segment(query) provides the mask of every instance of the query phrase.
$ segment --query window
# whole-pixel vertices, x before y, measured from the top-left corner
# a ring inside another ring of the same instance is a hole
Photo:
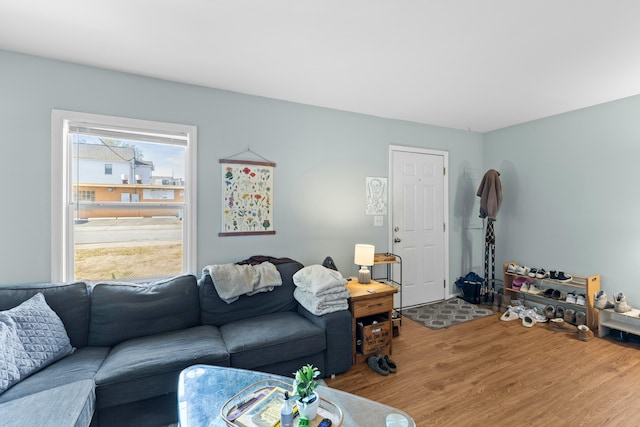
[[[88,281],[148,279],[196,271],[196,170],[196,128],[192,126],[148,121],[57,110],[52,112],[52,281],[84,280]]]

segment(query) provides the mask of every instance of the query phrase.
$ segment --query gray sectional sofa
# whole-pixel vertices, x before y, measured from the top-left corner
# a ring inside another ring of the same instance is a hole
[[[303,364],[312,363],[326,376],[348,371],[351,363],[351,316],[347,310],[316,316],[300,306],[294,298],[293,274],[303,266],[292,260],[275,263],[284,283],[272,291],[241,297],[232,304],[225,303],[218,297],[210,275],[203,275],[199,280],[193,275],[179,276],[166,281],[148,284],[116,283],[78,283],[0,286],[0,310],[12,309],[38,293],[42,293],[48,305],[61,319],[74,351],[15,384],[0,395],[0,424],[4,426],[54,425],[59,426],[160,426],[177,422],[177,382],[180,371],[193,364],[208,364],[257,370],[289,376]]]

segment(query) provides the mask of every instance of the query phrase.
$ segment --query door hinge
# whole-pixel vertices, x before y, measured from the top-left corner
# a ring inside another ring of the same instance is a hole
[[[443,223],[443,232],[446,232],[446,223]]]
[[[443,167],[443,175],[446,175],[446,167]]]
[[[443,282],[443,288],[447,289],[446,288],[446,279],[444,279]]]

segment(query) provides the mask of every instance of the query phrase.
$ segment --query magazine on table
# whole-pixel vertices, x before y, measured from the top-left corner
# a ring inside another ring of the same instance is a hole
[[[280,413],[284,398],[285,389],[276,386],[264,389],[258,394],[258,398],[251,403],[240,409],[242,413],[236,417],[233,423],[241,427],[275,427],[280,425]],[[297,407],[292,404],[292,409],[295,417],[297,414]]]

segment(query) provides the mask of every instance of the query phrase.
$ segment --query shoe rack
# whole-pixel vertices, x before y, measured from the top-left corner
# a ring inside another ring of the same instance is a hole
[[[374,256],[374,266],[372,266],[372,275],[375,276],[373,280],[384,283],[398,290],[397,296],[394,300],[394,308],[400,315],[400,325],[402,322],[402,311],[403,307],[402,292],[402,260],[400,256],[392,253],[386,252],[388,253],[376,253]],[[374,268],[377,266],[382,266],[380,269],[384,269],[386,274],[383,276],[376,276],[374,271],[379,270]],[[399,304],[395,304],[397,300]]]
[[[594,306],[594,301],[595,295],[600,289],[600,275],[584,276],[572,275],[572,280],[568,282],[560,282],[549,278],[539,279],[507,272],[508,266],[512,264],[522,265],[514,261],[503,264],[504,282],[504,294],[510,296],[511,299],[523,299],[526,303],[528,301],[546,306],[550,304],[579,311],[585,312],[586,316],[586,324],[595,334],[599,325],[599,315],[598,311]],[[585,305],[581,305],[567,302],[563,300],[548,298],[540,294],[533,294],[516,290],[511,287],[513,280],[518,277],[525,277],[530,279],[538,286],[546,289],[550,288],[568,293],[585,294]]]
[[[599,320],[598,336],[601,337],[608,335],[611,330],[618,330],[636,335],[640,335],[640,310],[636,309],[623,313],[617,313],[613,308],[611,308],[598,310]]]

